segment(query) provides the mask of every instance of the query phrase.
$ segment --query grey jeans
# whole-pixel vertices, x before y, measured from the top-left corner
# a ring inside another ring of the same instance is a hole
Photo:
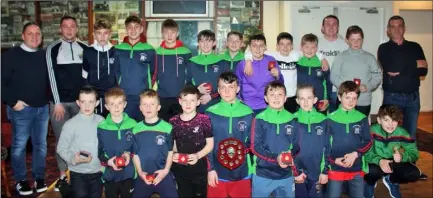
[[[56,120],[54,114],[54,103],[50,102],[50,117],[51,125],[55,135],[56,139],[56,144],[58,143],[62,129],[63,126],[65,122],[74,116],[79,112],[79,108],[77,104],[74,102],[65,103],[61,103],[63,106],[65,110],[64,117],[62,120]],[[66,171],[67,169],[67,163],[56,153],[56,158],[58,166],[59,171]]]

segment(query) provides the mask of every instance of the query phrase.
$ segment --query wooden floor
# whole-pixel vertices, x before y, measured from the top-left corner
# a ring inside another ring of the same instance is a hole
[[[433,133],[433,112],[421,112],[418,119],[418,128],[422,129],[423,130],[428,132]]]

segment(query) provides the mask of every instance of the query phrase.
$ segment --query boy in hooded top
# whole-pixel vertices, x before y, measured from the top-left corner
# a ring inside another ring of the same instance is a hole
[[[136,16],[130,16],[125,20],[125,24],[127,32],[127,37],[125,37],[123,43],[115,46],[115,73],[118,86],[124,90],[125,92],[128,105],[126,106],[125,111],[130,117],[138,121],[143,120],[143,116],[139,110],[139,96],[142,91],[153,86],[155,77],[155,50],[150,44],[146,43],[143,36],[142,37],[143,27],[141,23],[141,19]]]
[[[297,118],[299,125],[300,147],[300,151],[295,160],[298,165],[298,169],[302,169],[304,177],[306,178],[304,182],[295,184],[295,191],[296,197],[302,198],[311,197],[324,197],[322,185],[326,184],[328,179],[327,173],[329,168],[329,161],[324,158],[329,150],[329,131],[327,131],[327,117],[321,113],[317,112],[314,106],[318,99],[315,95],[314,87],[312,85],[304,84],[299,84],[297,90],[297,96],[296,101],[301,108],[294,114]]]
[[[227,48],[228,48],[221,56],[227,63],[229,66],[230,71],[236,71],[237,66],[240,61],[244,60],[244,54],[241,50],[241,47],[245,46],[244,45],[243,40],[243,36],[240,32],[234,31],[232,31],[227,34]]]
[[[251,108],[241,102],[236,96],[240,89],[238,78],[233,72],[223,72],[218,79],[218,91],[221,97],[221,101],[207,109],[206,114],[210,117],[212,130],[214,137],[215,147],[212,152],[208,154],[208,197],[251,197],[251,182],[252,166],[249,152],[250,142],[250,132],[253,115]],[[221,148],[228,138],[233,138],[239,141],[238,146],[242,145],[238,152],[241,160],[236,162],[236,160],[231,161],[232,165],[236,164],[236,168],[230,168],[230,164],[228,160],[220,160],[222,155],[222,151],[228,151],[228,149]]]
[[[91,47],[84,49],[83,56],[83,68],[87,73],[87,83],[95,87],[98,93],[100,103],[97,109],[97,113],[105,117],[108,113],[105,107],[105,103],[104,96],[105,92],[109,89],[116,86],[115,72],[114,65],[114,50],[113,46],[110,42],[111,36],[111,24],[106,20],[100,20],[94,24],[94,31],[95,43],[91,45]]]
[[[364,189],[364,198],[373,198],[377,180],[382,179],[383,183],[387,188],[391,197],[401,198],[400,185],[398,185],[410,182],[414,182],[420,179],[421,173],[420,169],[414,163],[419,157],[419,153],[415,141],[403,127],[398,126],[398,122],[402,119],[403,115],[398,106],[390,105],[383,105],[379,110],[377,119],[378,123],[371,126],[371,134],[374,140],[372,147],[365,155],[366,163],[368,163],[369,168],[369,172],[365,175],[364,179],[366,183]]]
[[[161,118],[168,122],[170,118],[182,112],[181,106],[179,105],[178,98],[180,92],[185,85],[186,77],[187,62],[191,57],[191,53],[189,49],[183,45],[182,41],[177,39],[179,34],[178,30],[179,30],[178,24],[172,19],[167,19],[162,23],[162,27],[161,29],[163,40],[160,46],[156,50],[157,57],[156,62],[157,70],[155,87],[161,99],[161,109],[159,113]]]
[[[199,90],[202,95],[200,99],[201,103],[200,107],[198,112],[204,113],[207,108],[212,105],[217,103],[219,101],[220,97],[217,91],[218,84],[217,81],[219,75],[229,69],[226,61],[224,61],[219,55],[215,55],[213,51],[216,45],[215,38],[216,40],[215,33],[209,30],[204,30],[199,33],[197,37],[198,41],[199,55],[193,57],[189,59],[189,65],[187,69],[187,84],[192,84],[198,87]]]
[[[276,81],[271,81],[265,88],[265,101],[269,104],[267,108],[258,114],[253,121],[251,132],[251,150],[255,156],[256,172],[252,179],[252,197],[269,197],[273,191],[276,197],[295,197],[295,191],[294,176],[297,180],[302,181],[304,175],[298,170],[296,165],[290,166],[282,161],[283,152],[290,152],[295,160],[299,149],[299,139],[298,124],[294,115],[284,109],[284,105],[286,98],[286,90],[283,83]]]
[[[338,93],[338,98],[341,102],[340,107],[328,116],[328,130],[331,136],[330,143],[330,150],[325,159],[329,160],[330,167],[328,171],[328,184],[327,189],[328,193],[328,197],[340,197],[343,184],[348,182],[349,186],[349,197],[363,197],[364,183],[363,179],[365,172],[368,172],[366,165],[363,158],[365,153],[369,150],[372,144],[372,139],[369,130],[370,130],[368,118],[363,114],[355,109],[360,91],[358,85],[352,81],[345,81],[340,85]]]

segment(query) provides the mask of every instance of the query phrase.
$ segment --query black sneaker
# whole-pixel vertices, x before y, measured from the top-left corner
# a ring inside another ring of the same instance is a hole
[[[420,178],[420,180],[427,180],[428,176],[423,173],[421,173]]]
[[[59,178],[57,182],[56,183],[54,190],[54,191],[58,192],[64,184],[69,184],[67,183],[68,181],[66,176],[62,177],[64,178]]]
[[[46,191],[47,189],[47,185],[45,184],[44,179],[37,179],[34,184],[34,186],[36,190],[36,192],[41,193]]]
[[[16,189],[20,195],[29,195],[33,194],[33,191],[30,186],[27,180],[23,180],[21,181],[16,184]]]

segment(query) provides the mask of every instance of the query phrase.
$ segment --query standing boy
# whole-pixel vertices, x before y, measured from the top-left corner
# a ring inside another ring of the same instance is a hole
[[[116,51],[115,58],[116,77],[118,86],[124,90],[125,92],[128,105],[126,106],[125,111],[130,117],[138,121],[143,120],[143,117],[139,110],[139,96],[142,91],[147,88],[152,88],[154,78],[155,64],[155,51],[153,47],[144,41],[141,35],[143,31],[143,27],[141,23],[141,19],[136,16],[130,16],[125,20],[125,24],[127,32],[127,36],[121,44],[115,46]]]
[[[174,198],[178,197],[175,181],[170,170],[172,164],[173,154],[173,143],[171,137],[172,125],[158,117],[158,112],[161,108],[158,95],[156,91],[149,89],[140,94],[140,110],[144,116],[144,120],[140,122],[133,128],[133,132],[135,139],[133,162],[139,177],[135,180],[134,185],[133,197],[141,198],[144,197],[150,197],[154,192],[159,193],[160,197],[167,197]]]
[[[193,57],[189,60],[189,64],[187,71],[187,84],[192,84],[198,87],[199,90],[202,95],[200,100],[201,104],[199,108],[199,112],[203,113],[210,106],[217,103],[219,100],[219,95],[217,92],[217,80],[219,75],[224,72],[228,70],[228,66],[226,62],[222,60],[220,56],[216,55],[213,51],[216,45],[215,38],[215,33],[209,30],[203,30],[198,34],[197,39],[198,39],[199,55]]]
[[[304,84],[299,84],[297,90],[297,95],[296,102],[299,104],[300,108],[295,114],[296,117],[299,124],[300,147],[300,151],[296,158],[298,169],[302,169],[307,179],[302,183],[297,183],[295,193],[298,198],[313,197],[324,197],[322,185],[326,184],[328,179],[327,173],[329,168],[328,160],[325,160],[324,156],[328,156],[329,148],[329,140],[330,138],[327,126],[327,119],[325,115],[317,112],[314,106],[318,99],[315,95],[314,87],[312,85]]]
[[[136,121],[130,118],[124,111],[126,105],[126,97],[124,91],[118,87],[114,87],[105,92],[105,106],[109,112],[109,113],[106,119],[98,125],[98,131],[97,135],[98,139],[98,157],[104,167],[102,173],[103,171],[102,179],[104,183],[105,191],[105,197],[110,198],[117,198],[119,194],[123,198],[132,197],[132,192],[134,189],[133,178],[134,180],[135,170],[133,165],[130,161],[130,155],[132,151],[134,143],[134,139],[132,129],[136,124]],[[121,156],[126,162],[122,164],[117,163]]]
[[[179,28],[177,23],[172,19],[167,19],[162,24],[161,32],[164,39],[161,44],[156,50],[157,57],[156,61],[157,67],[157,77],[156,81],[158,94],[161,98],[161,105],[160,116],[163,120],[167,121],[175,115],[181,113],[181,108],[178,101],[178,97],[181,90],[185,86],[186,76],[187,62],[191,57],[191,53],[189,49],[183,45],[182,41],[177,39],[179,35]]]
[[[95,107],[99,104],[97,92],[92,86],[84,86],[79,92],[79,98],[76,102],[80,109],[80,112],[65,123],[63,127],[57,147],[57,152],[68,165],[68,169],[70,170],[70,182],[74,195],[73,197],[79,198],[98,197],[102,197],[101,170],[100,160],[98,158],[98,148],[97,127],[100,122],[104,120],[103,117],[94,113]]]
[[[89,47],[84,50],[83,55],[83,68],[87,73],[87,83],[95,87],[100,97],[99,99],[100,103],[99,108],[97,108],[97,113],[105,117],[108,113],[105,107],[105,101],[103,97],[106,91],[111,88],[116,86],[115,72],[114,65],[114,48],[112,48],[112,44],[110,43],[111,35],[111,24],[106,20],[100,20],[95,23],[94,28],[94,35],[96,42]]]
[[[251,108],[253,109],[255,115],[267,107],[266,103],[264,99],[265,88],[268,83],[272,81],[277,80],[283,83],[284,80],[277,62],[272,56],[266,55],[264,53],[266,49],[266,39],[263,34],[253,35],[250,42],[250,48],[252,52],[253,58],[252,66],[255,72],[250,76],[244,75],[245,60],[241,61],[238,65],[236,70],[236,74],[238,77],[241,90],[240,95],[241,100]]]
[[[241,50],[241,46],[242,48],[244,46],[243,41],[243,36],[240,32],[234,31],[232,31],[227,34],[227,47],[228,49],[222,54],[221,55],[223,60],[227,62],[229,66],[229,70],[235,72],[238,64],[240,61],[244,60],[244,54]]]
[[[251,197],[251,180],[252,168],[250,156],[248,149],[250,145],[250,132],[253,115],[251,108],[239,101],[236,96],[240,89],[237,76],[232,72],[223,72],[218,79],[218,91],[221,96],[220,102],[208,108],[206,113],[210,118],[212,125],[212,129],[214,136],[215,148],[208,156],[208,185],[208,197]],[[237,159],[229,158],[228,155],[232,156],[236,155]]]
[[[318,39],[314,34],[307,34],[302,37],[301,42],[301,50],[304,55],[298,59],[297,66],[297,83],[300,84],[304,83],[313,85],[313,86],[316,91],[316,95],[319,101],[315,106],[320,112],[326,115],[329,102],[330,95],[332,87],[332,83],[330,81],[330,74],[329,70],[324,70],[321,66],[321,62],[319,58],[316,54],[317,53]]]
[[[328,197],[340,197],[342,189],[343,183],[347,182],[349,187],[349,197],[363,197],[364,182],[363,179],[366,166],[363,157],[364,153],[368,151],[372,144],[369,128],[369,123],[367,117],[363,114],[355,109],[360,91],[358,85],[352,81],[345,81],[340,85],[338,93],[338,99],[340,100],[341,104],[339,108],[328,116],[328,125],[331,137],[330,142],[330,151],[328,156],[325,156],[325,159],[329,160],[330,168],[328,172]]]
[[[198,90],[195,86],[186,86],[181,92],[178,100],[184,113],[175,116],[170,119],[170,122],[173,126],[174,151],[173,158],[174,163],[172,169],[174,175],[178,186],[179,197],[189,198],[190,197],[207,197],[207,161],[206,157],[212,150],[214,145],[210,119],[207,115],[195,112],[200,103],[200,94]]]
[[[294,176],[299,176],[300,180],[303,180],[304,173],[300,174],[295,165],[290,166],[282,160],[283,152],[290,152],[294,157],[299,151],[299,142],[298,124],[294,115],[284,109],[284,105],[286,98],[286,91],[284,85],[277,81],[273,81],[266,86],[265,91],[265,99],[269,106],[263,111],[258,114],[253,121],[251,133],[251,149],[254,155],[257,157],[255,161],[257,165],[256,172],[252,179],[252,197],[269,197],[274,190],[277,197],[295,197],[295,189]]]
[[[420,179],[421,172],[414,163],[419,157],[419,153],[415,141],[403,127],[398,126],[398,122],[402,119],[403,115],[398,106],[392,105],[383,105],[379,110],[377,119],[378,123],[371,126],[371,134],[373,138],[373,143],[372,147],[365,155],[365,159],[368,164],[369,169],[369,173],[365,175],[364,179],[366,183],[364,189],[364,197],[369,198],[373,198],[377,180],[381,179],[388,190],[391,197],[400,198],[402,197],[399,184],[411,182],[414,182]]]

